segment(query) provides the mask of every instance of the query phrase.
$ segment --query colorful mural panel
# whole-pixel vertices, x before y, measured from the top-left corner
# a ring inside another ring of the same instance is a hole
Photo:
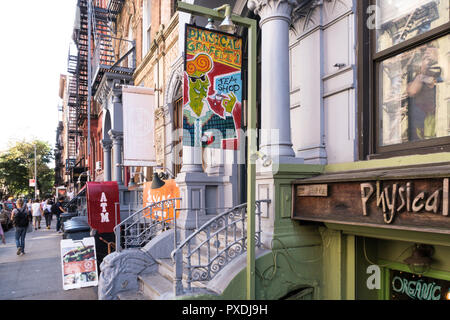
[[[236,150],[238,146],[239,132],[241,125],[242,103],[242,79],[241,75],[242,59],[242,39],[232,35],[191,25],[186,25],[184,89],[183,100],[183,126],[184,132],[183,145],[194,147],[232,149]]]

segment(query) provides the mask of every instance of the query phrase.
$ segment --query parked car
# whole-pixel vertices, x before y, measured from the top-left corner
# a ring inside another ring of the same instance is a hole
[[[6,231],[13,227],[13,223],[11,219],[11,210],[8,209],[8,206],[3,203],[0,203],[0,222],[4,231]]]

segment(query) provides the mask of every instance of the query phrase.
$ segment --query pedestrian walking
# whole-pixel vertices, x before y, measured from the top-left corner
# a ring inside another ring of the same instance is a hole
[[[29,199],[27,203],[26,202],[26,207],[29,213],[31,214],[32,206],[32,199]]]
[[[41,218],[43,214],[39,200],[40,199],[35,199],[33,204],[32,205],[32,209],[33,225],[35,230],[40,229],[40,226]]]
[[[0,224],[0,236],[2,239],[2,243],[5,244],[6,244],[6,241],[3,229],[1,223]]]
[[[64,198],[62,197],[60,197],[56,203],[52,205],[52,212],[56,217],[56,231],[59,233],[63,232],[60,230],[61,226],[61,219],[60,217],[61,213],[65,213],[67,211],[63,208],[63,204]]]
[[[11,218],[14,224],[16,230],[15,234],[15,238],[17,249],[17,255],[21,255],[25,254],[25,237],[27,232],[27,228],[30,222],[31,216],[27,209],[23,208],[24,204],[23,200],[19,199],[16,203],[16,208],[12,212]]]
[[[50,198],[45,201],[45,202],[43,210],[46,223],[46,228],[50,230],[52,218],[51,206],[52,208],[52,202]]]

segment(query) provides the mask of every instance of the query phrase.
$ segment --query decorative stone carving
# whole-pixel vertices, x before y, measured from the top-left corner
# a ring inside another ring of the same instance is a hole
[[[110,129],[108,133],[113,142],[113,144],[117,144],[119,143],[121,144],[123,140],[123,132],[118,131]]]
[[[138,275],[142,272],[156,264],[156,262],[149,254],[139,249],[127,249],[120,252],[114,252],[106,256],[103,260],[100,266],[101,271],[98,284],[98,300],[117,300],[117,294],[124,291],[134,290],[138,290],[139,286],[138,281]]]
[[[351,0],[325,0],[323,6],[325,23],[334,19],[346,12],[352,8],[353,4]]]
[[[324,2],[323,0],[313,0],[301,6],[296,7],[293,11],[292,18],[292,22],[291,31],[292,29],[297,36],[313,28],[322,24],[322,20],[321,7],[323,6]],[[324,0],[327,2],[330,0]]]
[[[173,64],[171,67],[171,70],[168,83],[167,86],[164,97],[164,105],[167,105],[166,106],[170,103],[172,103],[175,97],[176,92],[181,82],[182,84],[183,74],[183,56],[180,56]]]
[[[103,139],[102,141],[101,139],[101,144],[103,149],[107,151],[110,151],[112,147],[112,142],[111,140]]]
[[[116,103],[122,103],[122,89],[120,83],[119,83],[116,81],[114,81],[113,90],[112,89],[113,98],[113,102]]]
[[[156,157],[156,161],[159,166],[164,166],[164,157],[165,135],[165,112],[163,107],[159,108],[155,111],[155,143]]]
[[[289,23],[291,20],[291,16],[293,8],[298,5],[298,0],[249,0],[247,7],[256,14],[261,16],[260,25],[264,24],[268,19],[272,19],[274,18],[279,19],[281,18],[287,20]]]
[[[291,30],[298,36],[318,26],[323,26],[351,10],[353,5],[351,0],[312,0],[308,2],[304,2],[300,5],[294,8],[292,14],[292,25]]]

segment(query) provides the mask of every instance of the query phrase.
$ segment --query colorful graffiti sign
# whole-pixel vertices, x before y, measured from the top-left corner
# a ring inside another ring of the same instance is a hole
[[[174,179],[164,180],[165,184],[163,186],[157,189],[151,189],[151,182],[147,182],[144,184],[143,199],[143,207],[145,208],[151,204],[170,199],[180,198],[180,191]],[[147,217],[158,220],[164,220],[173,218],[174,214],[174,209],[172,203],[169,204],[171,205],[165,204],[165,207],[160,206],[156,206],[150,210],[145,210],[143,215]],[[175,207],[180,209],[180,200],[175,200]],[[177,211],[177,218],[179,213]]]
[[[198,26],[186,25],[184,86],[183,103],[183,145],[194,147],[232,149],[236,150],[238,146],[239,132],[241,125],[242,101],[242,80],[241,76],[242,58],[242,39],[233,35],[197,27]]]

